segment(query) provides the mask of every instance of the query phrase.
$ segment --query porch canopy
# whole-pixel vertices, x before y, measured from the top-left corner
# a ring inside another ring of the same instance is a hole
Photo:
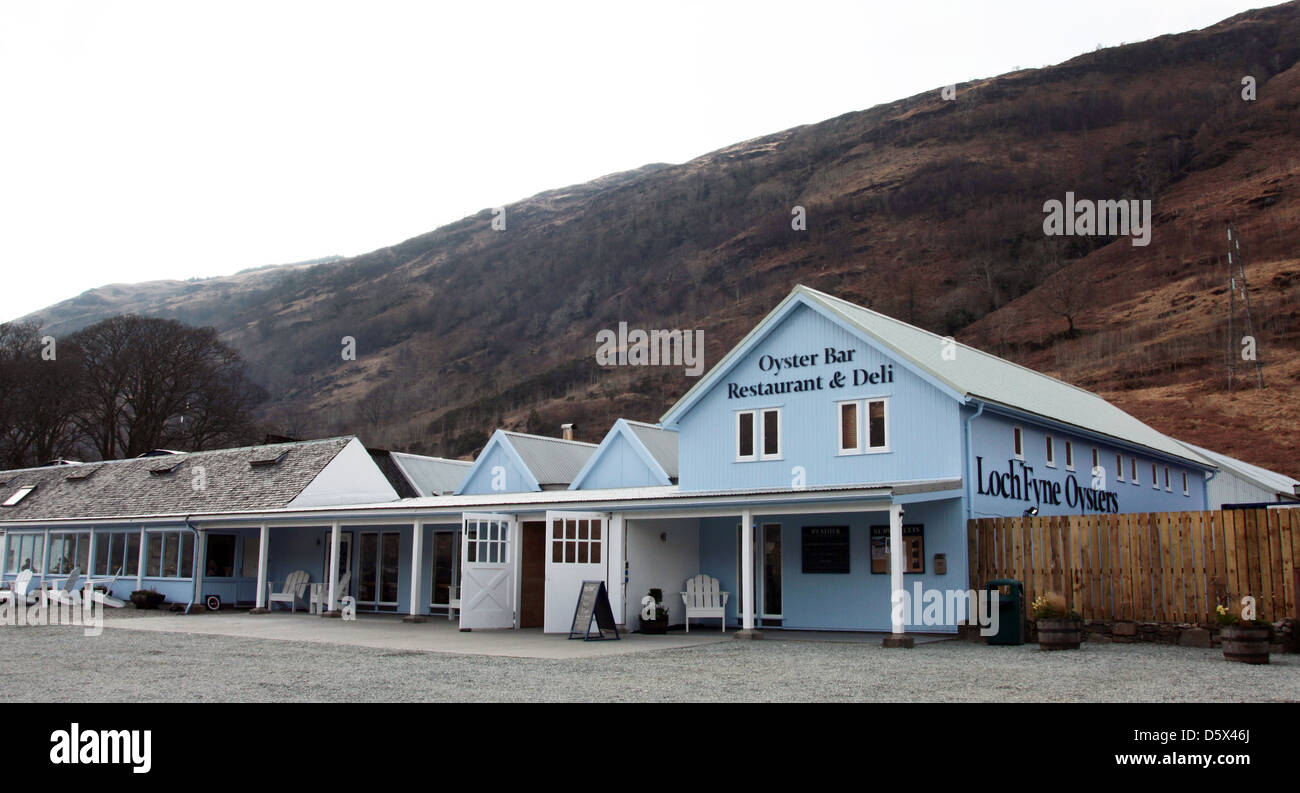
[[[258,534],[257,608],[265,608],[270,532],[276,528],[315,527],[329,530],[327,583],[329,611],[337,611],[340,543],[344,530],[350,526],[405,526],[414,528],[410,552],[409,617],[420,618],[424,611],[421,605],[424,527],[430,524],[453,524],[463,529],[467,515],[479,521],[494,516],[515,521],[544,519],[547,515],[588,514],[607,517],[610,538],[606,570],[623,570],[622,539],[625,521],[632,518],[654,519],[736,517],[742,526],[751,526],[763,515],[881,512],[889,514],[890,548],[902,548],[903,509],[909,503],[961,496],[961,480],[953,479],[799,489],[770,489],[680,492],[676,485],[578,491],[560,490],[519,493],[411,498],[396,502],[192,515],[189,519],[204,532],[232,527],[256,527]],[[742,532],[740,615],[743,630],[755,629],[755,575],[752,531]],[[890,590],[903,590],[903,553],[891,553]],[[624,601],[622,575],[609,574],[611,600]],[[891,608],[891,632],[905,633],[901,614]],[[518,576],[519,554],[512,554]]]

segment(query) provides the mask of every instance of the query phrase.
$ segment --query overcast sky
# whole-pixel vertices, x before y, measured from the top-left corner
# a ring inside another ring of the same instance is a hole
[[[923,2],[634,3],[481,2],[69,2],[0,0],[0,320],[9,320],[106,283],[228,274],[251,266],[361,253],[404,240],[470,213],[650,162],[680,162],[728,144],[962,81],[1053,63],[1104,46],[1199,28],[1263,3],[1234,0]]]

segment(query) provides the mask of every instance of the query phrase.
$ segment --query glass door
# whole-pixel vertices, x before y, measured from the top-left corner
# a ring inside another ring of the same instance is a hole
[[[763,620],[780,620],[782,616],[782,524],[768,523],[761,526],[761,576],[760,580],[761,592],[760,599]]]
[[[398,604],[399,531],[370,531],[360,533],[358,578],[357,583],[357,604],[376,610],[395,610]]]
[[[459,574],[460,556],[457,543],[458,532],[451,530],[435,530],[433,534],[433,545],[431,579],[432,584],[430,607],[440,613],[445,613],[457,595],[456,590]]]

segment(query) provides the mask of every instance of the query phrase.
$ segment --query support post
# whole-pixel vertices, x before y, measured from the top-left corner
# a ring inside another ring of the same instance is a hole
[[[144,526],[141,526],[139,543],[137,571],[137,580],[136,589],[139,590],[143,589],[143,578],[145,571],[145,567],[147,550],[146,546],[147,536]]]
[[[257,574],[256,607],[251,613],[267,613],[268,560],[269,542],[269,528],[268,524],[262,524],[260,528],[259,545],[259,552]]]
[[[341,544],[341,536],[340,523],[336,520],[331,526],[328,582],[327,608],[323,615],[329,617],[337,617],[341,616],[338,610],[338,569]]]
[[[402,621],[410,623],[421,623],[426,621],[426,617],[419,613],[419,606],[421,591],[421,572],[423,565],[423,538],[425,531],[423,520],[414,522],[413,531],[409,614]]]
[[[903,600],[906,594],[903,581],[904,556],[902,538],[902,519],[903,511],[900,504],[891,504],[889,511],[890,529],[890,555],[891,599],[890,603],[891,623],[891,633],[882,643],[884,647],[897,648],[912,648],[914,643],[913,638],[905,634]]]
[[[761,632],[754,628],[754,544],[753,540],[754,530],[752,509],[743,509],[741,517],[741,572],[741,596],[742,630],[736,633],[735,639],[754,639],[761,638]]]
[[[199,603],[202,598],[202,584],[205,568],[203,561],[205,557],[206,541],[206,530],[200,529],[195,532],[195,544],[192,561],[193,597],[192,603]]]
[[[89,547],[87,555],[87,568],[84,573],[86,579],[93,580],[96,563],[96,530],[92,527],[89,531],[88,537],[89,543]],[[3,538],[0,538],[0,560],[4,560],[3,545]]]

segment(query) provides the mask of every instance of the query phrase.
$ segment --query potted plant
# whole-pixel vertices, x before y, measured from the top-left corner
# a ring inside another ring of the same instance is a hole
[[[643,609],[641,615],[641,632],[647,634],[665,634],[667,630],[669,613],[667,607],[662,604],[662,589],[649,589],[649,594],[643,600]]]
[[[1030,606],[1034,615],[1038,641],[1041,650],[1056,650],[1079,649],[1082,636],[1082,618],[1078,613],[1068,610],[1063,596],[1052,591],[1036,598]]]
[[[1259,620],[1243,620],[1229,608],[1221,604],[1216,607],[1215,619],[1220,628],[1220,638],[1224,660],[1252,664],[1268,664],[1270,643],[1272,638],[1272,629],[1270,623]]]
[[[161,593],[153,589],[133,591],[130,596],[131,601],[138,609],[157,609],[165,600],[165,596]]]

